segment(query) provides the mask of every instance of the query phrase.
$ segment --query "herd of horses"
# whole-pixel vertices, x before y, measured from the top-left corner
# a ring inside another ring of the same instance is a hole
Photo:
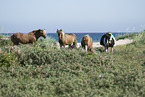
[[[12,41],[14,45],[19,45],[19,43],[23,44],[27,44],[29,43],[34,44],[38,39],[38,38],[42,36],[42,37],[46,38],[46,34],[45,36],[46,31],[43,29],[39,29],[37,30],[33,30],[33,31],[28,33],[24,33],[18,32],[12,35],[11,37],[11,41]],[[75,48],[77,45],[77,39],[76,35],[72,33],[66,34],[65,33],[62,29],[57,29],[57,35],[58,33],[60,47],[65,47],[65,45],[69,45],[69,48]],[[111,32],[108,32],[102,36],[100,41],[100,45],[104,46],[105,50],[106,52],[110,46],[111,47],[111,51],[113,52],[113,48],[115,44],[115,40],[116,41],[114,37]],[[93,52],[93,42],[92,38],[88,35],[84,35],[81,42],[82,49],[83,47],[86,51]]]

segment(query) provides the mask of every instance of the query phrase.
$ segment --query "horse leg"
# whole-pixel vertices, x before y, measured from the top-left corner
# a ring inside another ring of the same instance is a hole
[[[60,48],[62,48],[62,45],[60,43]]]
[[[111,47],[111,52],[113,52],[113,47]]]
[[[107,46],[104,46],[106,52],[107,52],[107,48],[108,50]]]
[[[34,42],[32,42],[32,45],[34,45]]]
[[[77,47],[77,41],[74,41],[73,44],[73,48],[76,47]]]
[[[87,52],[87,45],[85,45],[85,49]]]
[[[12,44],[15,45],[19,45],[19,42],[16,42],[16,41]]]
[[[71,45],[70,43],[69,48],[72,49],[73,47],[72,43]]]

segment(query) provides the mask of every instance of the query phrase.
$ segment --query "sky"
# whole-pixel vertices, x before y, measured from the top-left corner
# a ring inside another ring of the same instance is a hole
[[[30,32],[33,30],[41,28],[41,29],[45,29],[47,33],[56,33],[57,29],[63,29],[65,33],[66,32],[80,32],[78,33],[87,32],[105,32],[109,31],[114,32],[130,32],[128,31],[135,32],[145,30],[145,0],[0,0],[0,32],[23,32],[25,33]]]

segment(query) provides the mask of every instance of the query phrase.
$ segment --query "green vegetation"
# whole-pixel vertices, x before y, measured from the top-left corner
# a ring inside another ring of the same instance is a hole
[[[12,43],[9,38],[11,38],[7,35],[0,35],[0,47],[7,45],[12,45]]]
[[[129,33],[122,36],[123,35],[121,35],[117,37],[116,36],[116,40],[125,39],[126,38],[130,39],[134,39],[134,37],[138,34],[134,32],[135,33]]]
[[[140,32],[134,36],[134,42],[130,44],[126,45],[116,46],[113,53],[99,52],[104,48],[94,48],[97,54],[91,54],[86,52],[80,48],[74,49],[63,48],[59,49],[56,41],[50,38],[43,39],[36,42],[35,45],[26,45],[12,46],[10,42],[6,45],[1,46],[0,55],[1,59],[0,60],[0,87],[1,91],[0,92],[0,96],[15,96],[13,97],[22,96],[34,97],[36,96],[49,97],[56,96],[54,97],[69,96],[78,97],[87,96],[105,96],[109,97],[128,96],[138,96],[145,97],[145,78],[144,74],[145,70],[145,39],[145,32]]]

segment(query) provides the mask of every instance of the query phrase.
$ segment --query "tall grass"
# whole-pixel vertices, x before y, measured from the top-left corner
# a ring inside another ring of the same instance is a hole
[[[105,96],[109,97],[116,96],[145,96],[144,74],[145,70],[145,61],[144,63],[145,49],[144,51],[145,44],[143,44],[144,36],[145,32],[141,32],[135,36],[135,40],[132,44],[120,46],[116,46],[113,53],[99,52],[98,48],[95,48],[97,54],[90,54],[86,52],[80,48],[74,49],[63,48],[59,49],[56,41],[50,38],[45,39],[37,41],[34,45],[24,45],[14,46],[8,45],[2,46],[0,54],[3,59],[2,61],[0,60],[1,65],[0,70],[1,75],[0,76],[0,89],[1,87],[0,95],[3,96],[49,96],[54,96],[58,97],[65,96],[74,96],[72,97],[81,96]]]
[[[143,31],[141,32],[134,37],[134,42],[132,44],[136,46],[141,46],[142,47],[145,43],[145,31]]]
[[[128,33],[124,35],[117,36],[116,39],[117,40],[128,38],[129,39],[134,39],[134,37],[138,34],[134,32],[135,33]]]

